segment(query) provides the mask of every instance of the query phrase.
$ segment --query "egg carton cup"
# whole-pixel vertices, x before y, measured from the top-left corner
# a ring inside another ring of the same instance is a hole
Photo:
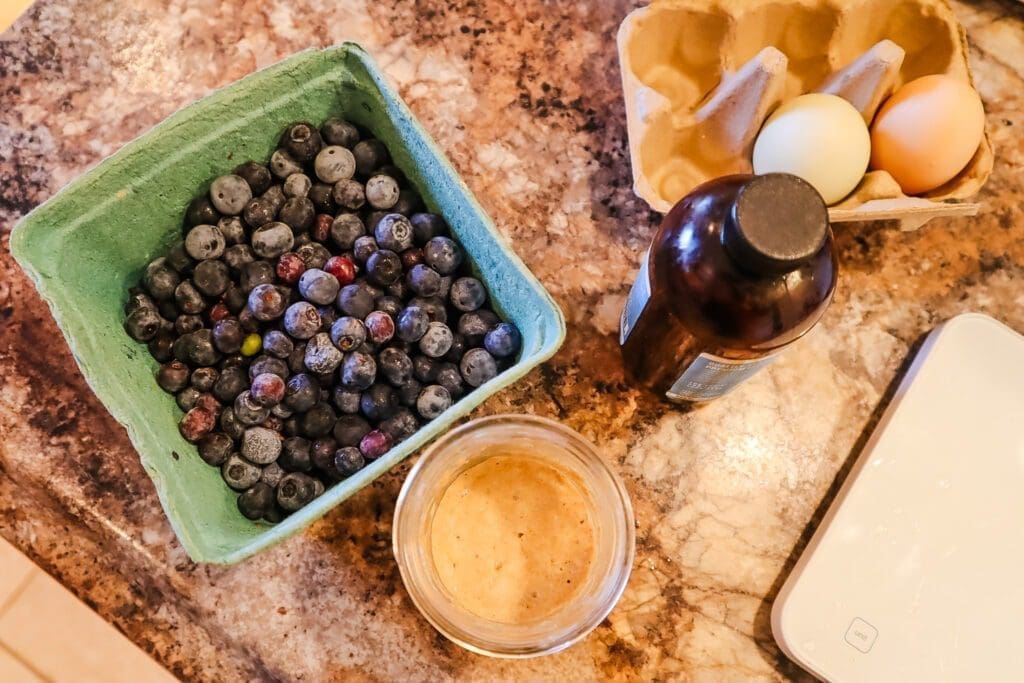
[[[924,75],[944,74],[973,85],[968,61],[965,31],[943,0],[681,0],[656,0],[632,12],[620,25],[618,40],[635,193],[663,214],[699,183],[724,175],[750,172],[753,143],[765,120],[780,103],[807,92],[829,93],[848,99],[869,124],[883,101],[903,84]],[[922,196],[906,196],[888,172],[868,171],[852,193],[828,209],[831,222],[895,220],[906,230],[915,229],[936,216],[975,215],[980,205],[962,201],[978,193],[991,173],[994,157],[987,131],[973,158],[955,178]]]

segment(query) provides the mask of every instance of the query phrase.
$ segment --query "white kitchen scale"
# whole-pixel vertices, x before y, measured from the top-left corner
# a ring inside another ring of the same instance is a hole
[[[964,314],[949,321],[930,333],[875,431],[773,605],[772,628],[776,641],[789,657],[816,676],[834,682],[1024,681],[1024,337],[983,314]]]

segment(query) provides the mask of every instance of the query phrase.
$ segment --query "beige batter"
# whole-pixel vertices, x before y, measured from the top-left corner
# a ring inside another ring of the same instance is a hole
[[[506,624],[518,624],[549,616],[574,597],[586,578],[594,555],[595,538],[591,515],[593,502],[576,475],[523,453],[496,454],[462,472],[446,490],[438,506],[431,529],[433,560],[441,581],[459,604],[474,615]]]

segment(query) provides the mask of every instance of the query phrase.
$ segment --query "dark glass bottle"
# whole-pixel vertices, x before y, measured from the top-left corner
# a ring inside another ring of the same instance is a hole
[[[837,266],[825,203],[807,182],[789,174],[731,175],[704,183],[678,202],[664,219],[643,262],[621,318],[620,343],[626,368],[637,382],[674,402],[703,402],[721,396],[775,358],[774,354],[801,337],[818,321],[830,301],[836,285]]]

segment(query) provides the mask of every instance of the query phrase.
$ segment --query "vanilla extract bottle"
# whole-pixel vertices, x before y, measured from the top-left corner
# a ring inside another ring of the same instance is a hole
[[[675,403],[704,402],[724,395],[773,360],[779,352],[808,332],[825,312],[836,286],[837,268],[826,205],[812,186],[794,175],[780,174],[727,176],[702,184],[685,197],[666,215],[645,257],[620,319],[620,343],[626,369],[636,382]]]

